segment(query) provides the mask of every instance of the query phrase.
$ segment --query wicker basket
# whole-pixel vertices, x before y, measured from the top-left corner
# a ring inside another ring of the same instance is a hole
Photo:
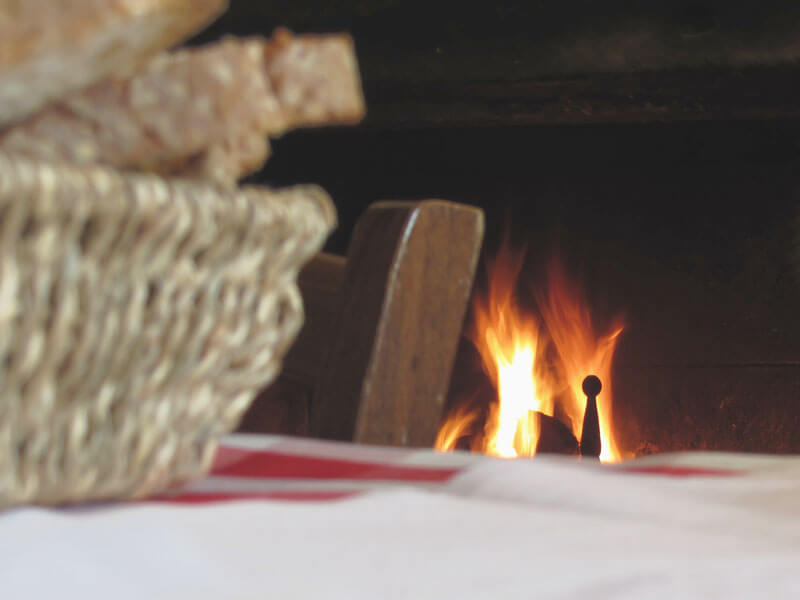
[[[282,357],[299,330],[303,316],[296,278],[299,267],[318,250],[336,220],[328,195],[313,185],[275,191],[253,188],[229,190],[189,180],[168,182],[150,175],[123,175],[108,169],[55,166],[0,154],[0,508],[22,503],[56,504],[90,500],[141,497],[202,475],[208,467],[220,437],[235,427],[257,391],[277,375]]]

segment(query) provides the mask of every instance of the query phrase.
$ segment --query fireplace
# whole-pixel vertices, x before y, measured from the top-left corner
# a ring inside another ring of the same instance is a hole
[[[465,332],[480,357],[481,366],[491,385],[486,387],[460,369],[456,379],[468,382],[460,393],[453,389],[452,406],[441,427],[434,447],[445,451],[463,447],[501,457],[532,456],[546,448],[600,458],[608,462],[616,462],[631,454],[621,446],[613,414],[612,366],[615,350],[625,326],[621,316],[599,328],[586,294],[566,271],[558,252],[548,260],[543,277],[531,281],[523,273],[525,253],[511,248],[506,237],[496,255],[486,261],[487,283],[478,282],[473,294],[472,309]],[[604,380],[606,388],[598,399]]]
[[[512,242],[528,246],[522,277],[534,282],[558,245],[570,272],[578,274],[599,321],[607,322],[622,311],[627,326],[619,341],[613,375],[616,406],[625,445],[635,453],[689,449],[800,452],[800,341],[800,322],[795,313],[800,300],[800,282],[795,251],[798,201],[797,122],[769,121],[514,128],[461,128],[407,131],[309,132],[287,137],[262,176],[283,183],[305,178],[322,182],[339,202],[341,225],[328,247],[343,253],[354,217],[376,198],[441,197],[482,206],[487,213],[486,257],[494,257],[510,215]],[[470,379],[459,374],[481,371],[470,343],[465,339],[455,367],[451,397],[461,396]],[[311,173],[292,167],[300,156],[316,167]]]
[[[580,282],[596,321],[608,324],[621,314],[625,324],[613,361],[614,417],[621,444],[632,455],[690,449],[800,453],[800,251],[800,107],[794,39],[800,11],[790,3],[665,2],[635,14],[626,2],[609,2],[610,12],[600,15],[585,2],[553,3],[552,10],[509,1],[469,10],[391,1],[337,4],[337,10],[278,7],[286,16],[271,18],[234,0],[230,14],[206,37],[228,32],[251,33],[284,23],[297,31],[347,29],[358,46],[370,115],[360,128],[296,132],[274,142],[278,152],[255,178],[280,185],[312,180],[324,186],[336,200],[341,224],[327,248],[343,254],[355,219],[374,200],[437,197],[483,207],[487,218],[484,258],[476,283],[476,295],[485,289],[487,260],[496,256],[503,240],[526,249],[518,290],[523,302],[557,252],[566,270]],[[456,362],[450,393],[450,409],[487,382],[478,355],[466,336]]]

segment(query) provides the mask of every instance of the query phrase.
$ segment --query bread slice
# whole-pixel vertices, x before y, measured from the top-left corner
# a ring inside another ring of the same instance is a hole
[[[269,151],[267,136],[277,136],[294,127],[352,123],[364,117],[364,102],[352,40],[347,35],[295,36],[281,29],[272,40],[229,38],[207,46],[160,55],[129,80],[110,79],[67,97],[1,135],[0,149],[34,157],[80,164],[105,163],[119,168],[204,177],[228,185],[263,165]]]
[[[205,26],[227,8],[227,0],[0,0],[0,126],[34,113],[48,102],[65,94],[88,86],[112,74],[121,75],[131,72],[156,54],[178,43]]]

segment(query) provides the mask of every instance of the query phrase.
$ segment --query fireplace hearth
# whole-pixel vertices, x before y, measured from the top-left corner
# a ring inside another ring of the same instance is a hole
[[[556,241],[564,251],[564,260],[581,276],[601,321],[611,319],[622,309],[628,326],[620,341],[613,375],[620,427],[629,437],[622,442],[636,454],[691,449],[779,452],[800,452],[800,322],[795,313],[800,301],[800,279],[794,251],[797,222],[800,146],[800,123],[790,122],[732,122],[563,127],[446,129],[381,132],[306,132],[279,141],[281,148],[262,175],[279,184],[313,179],[322,183],[338,203],[341,225],[327,247],[343,253],[355,217],[374,199],[440,197],[483,207],[487,217],[485,256],[495,254],[509,217],[513,243],[529,245],[522,277],[535,282]],[[462,397],[471,378],[458,375],[481,370],[470,343],[464,339],[455,368],[450,397]],[[313,172],[295,170],[292,163],[301,157],[314,167]]]
[[[599,459],[602,451],[602,445],[597,407],[597,396],[602,389],[602,382],[595,376],[590,375],[584,380],[585,408],[580,439],[576,438],[570,428],[557,418],[540,412],[533,412],[527,417],[535,420],[538,437],[534,454],[559,454],[579,456],[586,459]],[[467,420],[463,429],[458,429],[456,437],[450,437],[444,431],[437,440],[441,450],[472,450],[483,445],[482,438],[485,434],[485,424],[488,414],[487,408],[495,401],[491,393],[483,396],[483,404],[470,410],[470,402],[466,402],[466,407],[456,407],[455,412],[466,416],[467,412],[472,417]]]
[[[326,249],[343,254],[356,218],[375,200],[437,197],[482,207],[486,214],[485,260],[495,256],[507,232],[512,245],[528,247],[519,278],[531,285],[540,280],[555,246],[560,248],[566,268],[582,281],[598,322],[609,322],[622,310],[626,322],[613,363],[614,418],[624,447],[636,454],[692,449],[800,453],[800,197],[800,88],[796,85],[800,10],[790,2],[666,2],[633,8],[629,2],[588,3],[488,3],[482,8],[458,10],[447,4],[410,2],[340,3],[318,11],[277,3],[281,19],[256,14],[261,9],[233,0],[231,12],[212,35],[261,32],[279,21],[298,31],[346,29],[354,35],[361,62],[369,116],[361,128],[295,132],[276,142],[276,153],[256,179],[278,185],[316,180],[333,195],[341,222]],[[486,403],[492,394],[472,343],[463,339],[450,389],[451,410],[463,397]],[[563,439],[555,432],[554,450],[577,453],[577,438]],[[640,39],[640,54],[629,42]]]

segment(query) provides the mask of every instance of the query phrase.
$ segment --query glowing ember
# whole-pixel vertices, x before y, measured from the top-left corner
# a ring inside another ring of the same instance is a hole
[[[588,308],[577,287],[566,276],[558,261],[553,261],[547,272],[547,281],[543,292],[534,294],[539,317],[524,312],[517,303],[514,292],[524,257],[522,253],[513,253],[505,243],[495,259],[488,265],[489,283],[486,294],[475,298],[473,305],[474,326],[470,336],[480,354],[483,365],[497,391],[497,403],[490,408],[483,435],[475,438],[472,449],[500,457],[530,456],[535,455],[540,434],[536,412],[555,417],[556,408],[579,440],[586,400],[581,388],[583,380],[589,374],[598,375],[604,386],[597,399],[602,445],[601,461],[619,461],[622,457],[613,430],[611,370],[613,354],[623,325],[616,323],[606,335],[597,335]],[[439,450],[452,450],[460,438],[470,431],[481,417],[478,410],[461,406],[447,417],[439,432],[435,446]]]

